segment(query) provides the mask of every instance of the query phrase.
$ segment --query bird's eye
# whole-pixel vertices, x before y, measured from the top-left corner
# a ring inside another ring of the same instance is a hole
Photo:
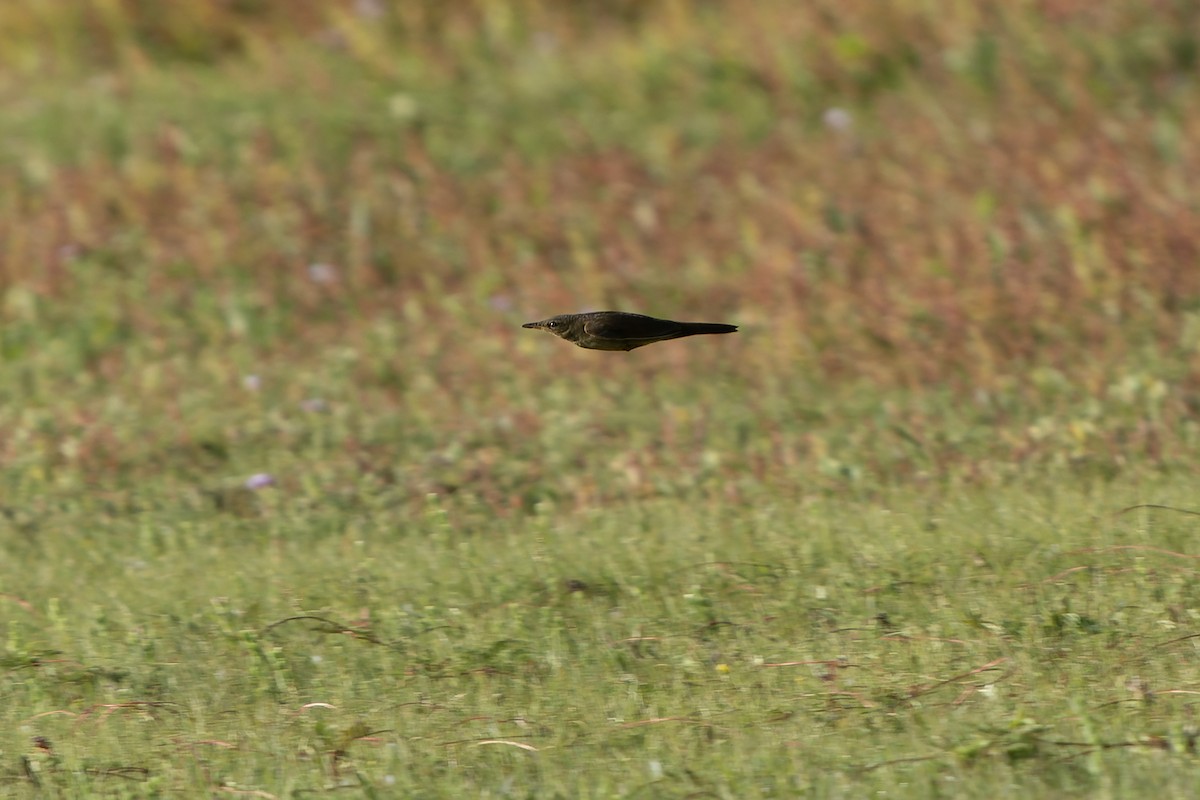
[[[551,329],[557,328],[558,324],[556,321],[551,321],[547,323],[547,327]]]

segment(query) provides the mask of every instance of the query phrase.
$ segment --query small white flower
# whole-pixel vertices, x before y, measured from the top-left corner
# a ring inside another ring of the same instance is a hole
[[[356,0],[354,4],[354,10],[356,14],[364,19],[375,20],[382,18],[385,12],[384,6],[380,0]]]
[[[318,284],[332,284],[338,282],[338,273],[335,267],[326,263],[313,263],[308,266],[308,275],[310,280]]]
[[[840,132],[845,132],[849,130],[853,123],[852,115],[844,109],[839,107],[831,107],[825,111],[822,116],[822,120],[826,127],[832,130]]]

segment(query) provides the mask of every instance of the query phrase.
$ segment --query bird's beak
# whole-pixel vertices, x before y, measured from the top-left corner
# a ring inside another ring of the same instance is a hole
[[[542,328],[544,326],[544,322],[539,321],[535,322],[529,322],[522,325],[523,328],[532,329]]]

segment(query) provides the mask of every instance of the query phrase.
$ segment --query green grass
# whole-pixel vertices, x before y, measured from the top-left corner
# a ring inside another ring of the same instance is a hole
[[[135,509],[85,494],[33,518],[12,520],[5,548],[20,571],[6,576],[6,734],[11,782],[17,754],[31,752],[45,789],[77,794],[211,792],[215,787],[323,793],[338,785],[403,796],[686,796],[699,792],[741,797],[887,793],[962,796],[1163,792],[1186,795],[1196,733],[1188,712],[1198,676],[1190,637],[1198,604],[1194,560],[1196,524],[1169,512],[1143,510],[1115,518],[1112,507],[1139,500],[1139,492],[1072,485],[1051,490],[1007,489],[961,497],[909,491],[871,501],[833,497],[627,502],[565,516],[543,509],[466,531],[432,498],[423,514],[400,515],[383,496],[268,498],[253,512],[219,511],[199,497]],[[1190,494],[1169,480],[1140,490],[1185,503]],[[54,756],[30,751],[33,734],[49,738]],[[144,784],[114,775],[122,767],[148,770]]]
[[[1191,185],[1200,137],[1193,5],[965,6],[756,3],[167,4],[90,0],[0,6],[0,677],[0,793],[20,797],[932,797],[1188,796],[1196,782],[1200,521],[1195,492],[1200,423],[1200,223]],[[586,352],[518,325],[554,313],[604,307],[740,324],[737,336],[670,342],[630,354]]]

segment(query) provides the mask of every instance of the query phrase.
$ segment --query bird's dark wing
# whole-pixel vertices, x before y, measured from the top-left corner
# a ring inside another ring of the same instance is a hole
[[[638,315],[628,314],[600,316],[586,321],[584,325],[585,332],[591,336],[609,339],[628,341],[655,341],[676,336],[682,331],[681,326],[676,322]]]

